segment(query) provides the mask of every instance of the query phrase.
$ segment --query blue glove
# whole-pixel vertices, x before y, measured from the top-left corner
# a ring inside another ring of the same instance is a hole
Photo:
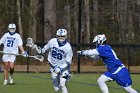
[[[22,52],[22,56],[24,57],[28,57],[28,55],[27,51],[23,51],[25,52]]]
[[[55,66],[54,71],[56,74],[61,73],[61,69],[62,70],[60,67],[56,67]]]

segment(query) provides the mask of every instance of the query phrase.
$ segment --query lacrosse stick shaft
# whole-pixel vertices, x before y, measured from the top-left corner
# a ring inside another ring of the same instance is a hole
[[[43,61],[44,59],[44,57],[42,55],[41,57],[28,55],[27,57],[34,58],[40,61]],[[24,56],[22,54],[18,54],[10,53],[6,53],[2,51],[0,51],[0,53],[6,54],[9,55],[22,56]]]
[[[0,52],[0,53],[7,54],[7,55],[11,55],[22,56],[22,54],[20,54],[8,53],[1,51]]]

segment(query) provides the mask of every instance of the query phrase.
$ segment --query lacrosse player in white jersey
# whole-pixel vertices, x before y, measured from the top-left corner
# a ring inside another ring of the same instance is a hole
[[[25,57],[29,56],[26,54],[28,53],[24,51],[23,44],[22,40],[19,34],[15,32],[16,30],[16,25],[12,23],[13,24],[9,24],[8,29],[9,31],[3,35],[1,39],[0,40],[0,45],[4,44],[2,45],[4,45],[3,50],[3,54],[4,52],[2,59],[4,63],[4,80],[3,85],[7,85],[8,83],[13,84],[13,79],[14,67],[14,63],[16,59],[16,55],[10,55],[13,54],[18,54],[18,48],[20,49],[23,56]],[[10,73],[9,78],[9,82],[8,79],[8,70]]]
[[[52,77],[53,85],[56,92],[58,92],[60,89],[62,92],[63,93],[68,93],[67,86],[66,88],[66,83],[70,77],[70,65],[72,60],[73,54],[71,46],[67,41],[66,38],[67,40],[67,31],[64,29],[59,29],[56,34],[57,36],[57,38],[53,38],[50,40],[49,41],[44,47],[45,48],[39,49],[36,51],[39,53],[46,53],[44,52],[49,51],[48,58],[48,59],[51,69],[50,69]]]

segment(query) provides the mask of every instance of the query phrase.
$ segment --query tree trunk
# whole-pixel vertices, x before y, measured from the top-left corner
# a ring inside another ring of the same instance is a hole
[[[18,20],[18,24],[19,32],[21,36],[22,39],[23,36],[23,31],[22,26],[21,15],[21,11],[20,0],[17,0],[17,10]]]
[[[83,18],[82,31],[82,43],[88,43],[86,44],[90,43],[90,31],[89,27],[90,23],[89,18],[89,0],[85,0],[83,3],[84,5]]]
[[[120,40],[119,41],[123,42],[121,43],[126,43],[127,42],[125,38],[126,38],[126,34],[125,33],[127,30],[127,17],[128,19],[127,14],[127,0],[117,0],[118,6],[119,20],[119,22],[120,26],[119,24],[120,30],[120,31],[119,35],[120,33],[119,38]]]
[[[99,17],[98,12],[98,0],[93,0],[93,31],[91,31],[91,36],[96,36],[98,31],[98,15]],[[93,39],[93,38],[92,37],[92,39]]]
[[[56,4],[55,6],[56,0],[44,0],[44,41],[46,42],[53,37],[57,36],[56,35],[56,12],[55,10],[56,6],[55,8]]]
[[[67,38],[70,42],[70,33],[71,35],[70,31],[71,33],[70,22],[70,6],[68,4],[65,8],[65,17],[64,24],[68,33]]]
[[[36,17],[38,6],[38,0],[30,0],[30,17],[31,15],[29,26],[29,36],[32,37],[34,42],[36,42],[36,38],[37,26],[37,21]]]
[[[133,24],[133,20],[132,11],[129,10],[128,14],[129,12],[128,17],[128,36],[127,37],[128,43],[132,43],[130,42],[134,39],[135,35],[134,37]]]

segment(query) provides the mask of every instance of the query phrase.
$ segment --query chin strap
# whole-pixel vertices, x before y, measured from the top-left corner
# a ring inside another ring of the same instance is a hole
[[[64,46],[67,42],[67,40],[66,40],[63,42],[61,44],[57,38],[57,41],[59,45],[60,46]]]
[[[17,32],[11,32],[9,31],[10,36],[11,35],[13,35]]]

